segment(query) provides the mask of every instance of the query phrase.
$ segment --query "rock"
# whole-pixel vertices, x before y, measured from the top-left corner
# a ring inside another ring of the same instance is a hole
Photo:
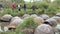
[[[16,16],[12,18],[11,21],[14,21],[16,19],[22,19],[20,17]]]
[[[42,24],[38,26],[35,30],[34,34],[54,34],[53,28],[49,25],[45,24]]]
[[[47,22],[52,26],[56,26],[57,25],[57,21],[55,19],[49,18],[51,19],[47,19],[46,22]]]
[[[8,31],[8,27],[6,26],[4,26],[4,30],[5,32]]]
[[[15,19],[15,20],[10,23],[14,25],[21,23],[23,20],[21,19]]]
[[[8,27],[6,26],[0,26],[0,32],[4,32],[8,31]]]
[[[44,19],[40,17],[36,17],[35,19],[34,17],[34,21],[40,25],[41,24],[44,22]]]
[[[13,18],[12,19],[12,20],[8,26],[10,28],[16,28],[17,25],[23,22],[23,20],[21,18],[17,17]]]
[[[32,29],[26,28],[23,30],[24,34],[34,34],[34,30]]]
[[[25,14],[24,13],[23,18],[30,17],[30,15],[29,14]]]
[[[10,14],[6,14],[0,18],[2,19],[0,20],[6,21],[10,21],[12,17]]]
[[[59,33],[60,31],[60,24],[57,24],[56,28],[58,31]]]
[[[60,13],[55,13],[57,14],[55,15],[60,17]]]
[[[1,30],[1,25],[0,27],[0,32],[3,32],[2,28]]]
[[[60,23],[60,17],[56,16],[54,16],[51,18],[57,20],[57,23]]]
[[[39,17],[35,14],[33,14],[29,17],[34,18]]]
[[[42,17],[44,20],[49,19],[49,16],[45,14],[43,14],[39,16]]]

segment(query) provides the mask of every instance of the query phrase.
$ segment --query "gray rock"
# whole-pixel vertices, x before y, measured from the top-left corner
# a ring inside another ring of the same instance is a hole
[[[44,22],[44,19],[40,17],[36,17],[35,19],[34,17],[34,21],[40,25],[41,24]]]
[[[8,21],[13,17],[9,14],[5,14],[5,15],[1,17],[1,20]]]
[[[53,28],[49,25],[45,24],[42,24],[38,26],[35,30],[34,34],[54,34]]]
[[[23,18],[30,17],[30,15],[29,14],[25,14],[24,13]]]
[[[51,18],[46,20],[48,22],[50,22],[48,23],[52,26],[56,26],[57,25],[57,21],[54,19]]]
[[[57,20],[58,23],[60,23],[60,17],[56,16],[51,17],[56,20]]]
[[[60,33],[60,24],[57,24],[56,28]]]
[[[18,17],[14,17],[11,21],[9,25],[7,26],[10,28],[16,28],[17,25],[23,22],[23,19],[22,19]]]
[[[34,18],[39,17],[35,14],[32,14],[30,17]]]
[[[16,16],[12,18],[11,21],[14,21],[16,19],[22,19],[20,17]]]
[[[57,14],[55,15],[60,17],[60,13],[55,13]]]
[[[43,14],[39,16],[42,17],[44,20],[49,19],[49,16],[45,14]]]
[[[34,34],[34,30],[32,29],[26,28],[23,30],[24,34]]]
[[[8,31],[8,27],[6,26],[4,26],[4,30],[5,32]]]
[[[21,23],[23,20],[21,19],[15,19],[15,20],[10,23],[14,25]]]

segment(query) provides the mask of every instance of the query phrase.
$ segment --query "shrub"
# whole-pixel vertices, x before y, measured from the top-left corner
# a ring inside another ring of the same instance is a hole
[[[19,34],[19,32],[23,33],[23,34],[25,33],[20,31],[24,30],[26,28],[31,29],[35,29],[38,25],[38,24],[34,22],[33,18],[26,18],[22,24],[19,24],[16,30]]]

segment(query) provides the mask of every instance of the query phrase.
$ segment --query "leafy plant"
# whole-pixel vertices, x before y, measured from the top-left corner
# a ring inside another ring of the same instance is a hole
[[[25,28],[34,29],[38,26],[38,24],[34,22],[33,18],[26,18],[23,23],[19,24],[16,30],[19,34],[19,32],[23,33],[21,31],[25,29]]]

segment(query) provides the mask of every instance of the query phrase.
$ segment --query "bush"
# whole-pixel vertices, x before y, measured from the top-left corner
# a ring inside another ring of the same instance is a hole
[[[16,30],[18,33],[20,32],[24,34],[25,33],[21,31],[25,29],[25,28],[34,29],[38,26],[38,24],[34,22],[33,18],[26,18],[22,24],[19,24]]]

